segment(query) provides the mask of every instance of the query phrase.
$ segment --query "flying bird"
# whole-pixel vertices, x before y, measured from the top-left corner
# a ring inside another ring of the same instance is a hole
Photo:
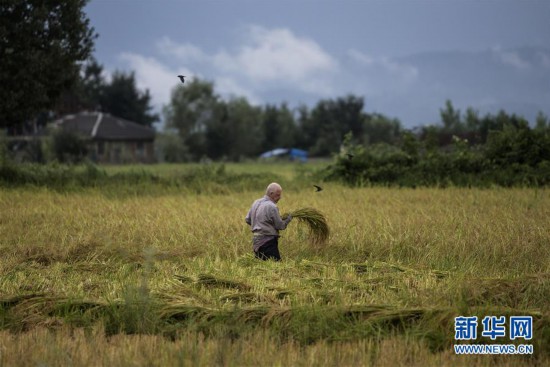
[[[319,192],[323,190],[323,188],[317,185],[313,185],[316,189],[317,190],[314,192]]]
[[[347,158],[351,160],[354,156],[353,154],[347,153],[346,152],[346,156],[349,157]]]
[[[182,75],[178,75],[178,77],[181,81],[183,84],[185,82],[184,78],[186,77]]]

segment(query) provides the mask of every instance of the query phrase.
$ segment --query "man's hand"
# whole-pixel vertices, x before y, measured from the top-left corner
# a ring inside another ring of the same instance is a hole
[[[291,214],[288,214],[285,220],[287,224],[291,222],[290,221],[292,220],[292,218]]]

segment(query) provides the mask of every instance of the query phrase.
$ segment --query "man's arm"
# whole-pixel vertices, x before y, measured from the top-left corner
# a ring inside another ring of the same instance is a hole
[[[289,215],[285,220],[282,219],[280,215],[277,207],[273,206],[271,206],[269,212],[270,215],[272,219],[274,226],[277,230],[284,230],[293,218]]]
[[[251,225],[251,209],[250,209],[245,218],[245,222],[249,225]]]

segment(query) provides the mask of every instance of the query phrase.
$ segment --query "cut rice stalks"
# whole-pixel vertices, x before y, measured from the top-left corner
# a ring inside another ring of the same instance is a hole
[[[329,236],[330,232],[325,216],[320,212],[316,209],[308,207],[293,211],[289,213],[294,219],[298,219],[301,223],[305,223],[309,229],[309,236],[312,244],[317,245],[321,245],[325,244]],[[287,218],[289,214],[284,214],[283,219]]]

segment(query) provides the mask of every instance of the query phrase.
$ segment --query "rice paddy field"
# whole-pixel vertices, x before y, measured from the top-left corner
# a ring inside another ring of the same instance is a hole
[[[550,197],[548,189],[400,188],[371,187],[353,188],[326,182],[321,192],[315,192],[306,166],[242,164],[225,167],[228,172],[265,174],[267,179],[255,188],[241,185],[201,191],[154,188],[118,195],[115,187],[63,191],[44,187],[0,187],[0,366],[341,366],[550,366]],[[274,170],[281,180],[284,195],[278,205],[281,213],[312,207],[323,213],[331,232],[326,242],[311,241],[308,227],[294,219],[278,240],[283,262],[261,261],[253,258],[250,229],[243,220],[253,201],[262,196]],[[494,340],[481,336],[483,316],[532,316],[532,340],[510,340],[509,335]],[[518,355],[456,355],[454,344],[531,344],[534,353]],[[455,318],[459,316],[478,316],[477,339],[468,341],[455,341]],[[183,165],[139,168],[169,175],[189,168]],[[110,167],[109,174],[129,168]]]

